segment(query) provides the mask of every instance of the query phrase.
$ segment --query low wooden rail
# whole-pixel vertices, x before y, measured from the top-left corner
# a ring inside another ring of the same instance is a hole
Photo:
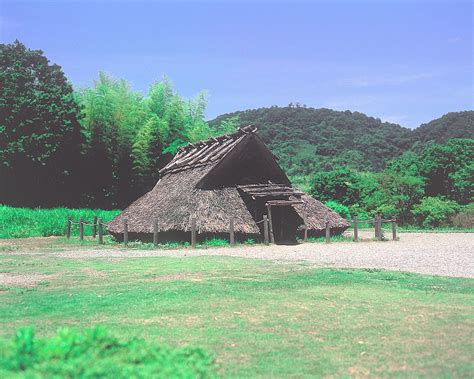
[[[374,228],[374,235],[376,240],[381,241],[383,238],[382,225],[388,223],[392,223],[392,238],[395,242],[398,239],[397,234],[397,218],[383,219],[381,215],[377,214],[373,219],[361,220],[355,215],[352,220],[353,228],[353,241],[359,242],[359,232],[361,223],[373,224]],[[84,226],[92,226],[92,236],[94,239],[98,236],[99,245],[103,243],[104,228],[104,224],[101,218],[94,216],[92,221],[85,220],[81,217],[77,222],[68,217],[67,222],[67,228],[66,237],[70,239],[72,225],[78,225],[79,229],[79,240],[84,241]],[[271,214],[271,210],[269,209],[268,215],[263,215],[263,219],[255,223],[258,224],[263,223],[263,243],[267,245],[275,243],[273,235]],[[196,248],[198,236],[197,220],[193,217],[190,221],[190,237],[191,247]],[[232,216],[229,220],[229,244],[235,247],[235,220]],[[153,234],[153,246],[157,247],[159,243],[159,226],[158,219],[154,219],[152,224]],[[123,241],[126,246],[129,241],[129,228],[128,221],[125,217],[123,220]],[[331,229],[329,220],[325,219],[325,243],[331,243]],[[305,223],[303,227],[303,239],[306,243],[308,235],[308,227]]]

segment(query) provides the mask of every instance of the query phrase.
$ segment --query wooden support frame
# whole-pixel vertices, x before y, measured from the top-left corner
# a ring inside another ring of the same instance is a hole
[[[84,224],[82,216],[79,221],[79,228],[80,240],[83,241],[84,239]]]
[[[97,233],[97,216],[94,216],[93,221],[93,237],[95,240]]]
[[[71,233],[71,227],[72,225],[71,223],[72,219],[71,221],[71,216],[69,216],[67,220],[67,239],[70,239]]]
[[[269,229],[270,241],[273,245],[275,242],[273,230],[272,219],[271,207],[271,204],[267,203],[267,207],[268,217]]]
[[[353,219],[354,227],[354,242],[358,242],[359,239],[358,234],[358,217],[356,216],[355,215]]]
[[[153,223],[153,246],[156,247],[157,247],[158,243],[158,219],[155,219]]]
[[[191,246],[192,248],[196,248],[196,220],[194,217],[191,221]]]
[[[397,239],[397,225],[396,218],[393,218],[392,221],[392,237],[393,241],[396,241]]]
[[[98,234],[99,244],[103,244],[103,225],[102,220],[100,217],[98,220]]]
[[[235,246],[235,241],[234,224],[234,219],[233,216],[230,220],[229,231],[229,241],[231,246]]]
[[[325,233],[326,243],[330,243],[330,236],[331,238],[330,231],[330,225],[329,220],[326,220],[325,225]]]
[[[267,215],[263,215],[263,220],[264,238],[264,244],[268,246],[269,244],[269,222],[268,217]]]
[[[123,221],[123,225],[124,233],[123,231],[124,237],[124,245],[127,246],[128,244],[128,224],[127,219],[124,219]]]

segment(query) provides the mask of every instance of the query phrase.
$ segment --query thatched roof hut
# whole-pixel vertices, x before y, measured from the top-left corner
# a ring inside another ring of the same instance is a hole
[[[266,147],[252,127],[245,127],[234,133],[193,144],[180,148],[174,159],[160,171],[160,179],[152,190],[133,203],[107,225],[109,232],[118,237],[123,233],[123,222],[126,218],[130,237],[151,240],[154,227],[154,221],[157,220],[160,240],[189,240],[192,219],[195,219],[198,235],[202,238],[213,236],[228,236],[231,217],[234,221],[234,228],[237,238],[260,238],[263,231],[263,215],[271,211],[273,231],[276,241],[293,239],[304,230],[305,224],[309,235],[320,235],[324,230],[327,219],[333,233],[341,232],[349,226],[348,222],[318,201],[293,187],[273,155]]]

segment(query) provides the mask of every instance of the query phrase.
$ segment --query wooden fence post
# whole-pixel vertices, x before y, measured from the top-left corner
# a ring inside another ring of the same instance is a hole
[[[97,216],[94,216],[93,221],[93,238],[96,238],[97,232]]]
[[[382,223],[381,221],[382,219],[380,214],[377,214],[376,217],[375,221],[376,225],[376,238],[379,242],[380,241],[382,240],[382,229],[381,231]]]
[[[229,228],[230,237],[229,241],[231,246],[235,246],[235,242],[234,225],[234,218],[232,217],[231,216]]]
[[[356,216],[355,215],[353,219],[354,227],[354,242],[358,242],[358,217]]]
[[[83,220],[84,219],[80,218],[79,223],[79,228],[80,240],[83,241],[84,237],[84,229]]]
[[[304,232],[303,241],[306,242],[307,240],[308,232],[308,228],[306,222],[304,225]]]
[[[127,246],[128,242],[128,226],[127,219],[124,218],[123,223],[124,233],[123,231],[124,237],[124,245]]]
[[[193,218],[191,221],[191,244],[192,248],[195,248],[196,246],[196,219]]]
[[[100,217],[98,220],[98,234],[99,244],[102,244],[103,242],[103,227],[102,220]]]
[[[395,216],[392,220],[392,237],[395,242],[397,239],[397,225]]]
[[[264,244],[268,246],[269,244],[269,230],[268,219],[267,215],[263,215],[264,239]]]
[[[271,207],[270,205],[267,205],[268,215],[269,233],[270,237],[270,241],[273,245],[275,242],[273,230],[272,220]]]
[[[67,222],[67,239],[70,239],[71,231],[71,218],[69,215]]]
[[[158,243],[158,219],[155,219],[153,225],[153,246],[156,247],[157,247]]]
[[[325,230],[326,242],[326,243],[330,243],[330,231],[329,220],[326,220]]]
[[[373,221],[374,229],[374,237],[377,241],[378,237],[378,217],[377,213],[374,217]]]

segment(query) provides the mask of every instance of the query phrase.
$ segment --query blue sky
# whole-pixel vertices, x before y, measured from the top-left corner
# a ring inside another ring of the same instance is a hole
[[[448,112],[474,108],[473,67],[473,3],[469,1],[337,1],[133,1],[0,1],[0,42],[9,43],[17,38],[31,48],[42,49],[50,60],[60,65],[75,86],[91,85],[100,70],[129,80],[138,91],[146,92],[149,84],[167,74],[180,94],[187,97],[195,95],[201,89],[207,90],[209,96],[208,119],[231,111],[297,102],[309,106],[358,111],[412,128]]]

